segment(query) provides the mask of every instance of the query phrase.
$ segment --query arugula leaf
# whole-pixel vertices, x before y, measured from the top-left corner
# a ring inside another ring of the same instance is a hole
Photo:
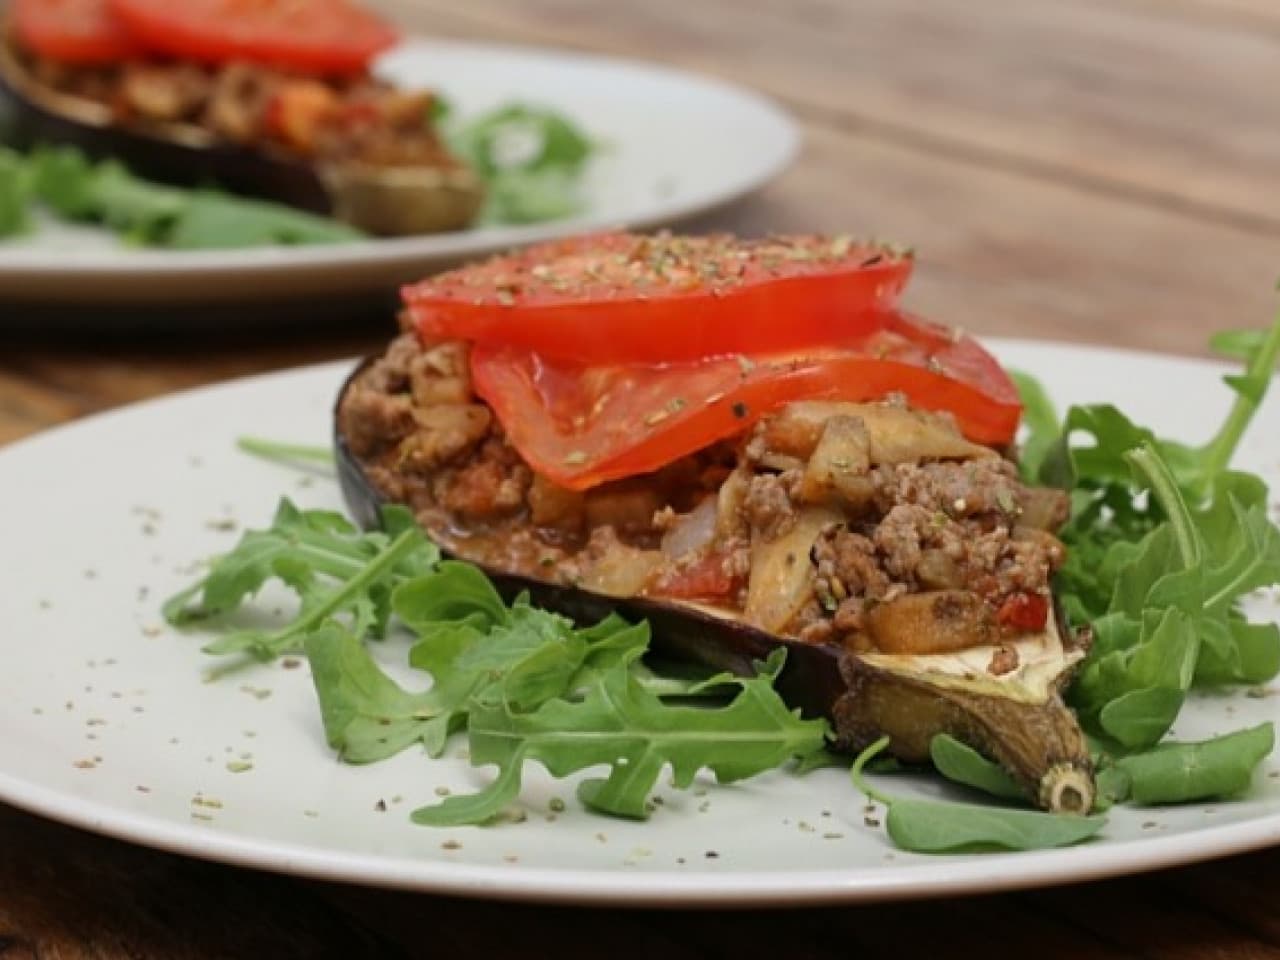
[[[111,160],[94,163],[74,146],[39,148],[25,160],[34,196],[60,217],[78,221],[100,222],[135,243],[183,250],[236,248],[277,244],[293,245],[345,242],[360,239],[365,235],[347,224],[268,201],[238,197],[207,189],[192,190],[153,183],[133,175],[123,164]]]
[[[779,650],[757,677],[736,679],[740,692],[724,707],[671,706],[643,688],[622,661],[596,675],[581,700],[552,699],[531,713],[516,712],[509,701],[473,705],[468,727],[471,758],[474,765],[497,764],[500,773],[489,788],[472,797],[447,797],[442,803],[413,812],[415,822],[437,826],[483,822],[512,800],[518,792],[522,763],[537,760],[558,778],[601,764],[611,767],[609,777],[585,779],[578,787],[578,798],[591,809],[617,816],[641,819],[648,817],[647,799],[663,768],[670,765],[674,787],[687,788],[700,770],[709,768],[722,784],[768,771],[793,757],[802,757],[824,747],[827,726],[824,720],[802,720],[797,712],[788,709],[772,686],[784,652]]]
[[[418,694],[406,693],[385,675],[369,655],[362,642],[332,622],[305,637],[305,651],[310,662],[327,741],[347,763],[367,763],[387,758],[420,741],[431,756],[440,755],[450,730],[450,715],[437,688]]]
[[[363,239],[365,235],[354,227],[330,218],[266,201],[233,196],[204,189],[187,194],[182,207],[166,233],[152,241],[176,250],[200,250],[229,249],[276,245],[296,246],[351,242]]]
[[[582,170],[596,147],[566,116],[553,110],[518,103],[501,107],[474,118],[456,129],[450,137],[451,148],[486,180],[488,189],[485,205],[478,219],[482,223],[505,223],[524,224],[564,218],[580,212],[584,204],[580,187]]]
[[[339,613],[351,616],[350,630],[358,636],[385,634],[390,614],[391,588],[397,583],[429,571],[440,555],[412,522],[394,518],[404,510],[389,507],[388,522],[402,529],[394,539],[381,532],[361,533],[340,515],[329,511],[302,511],[284,498],[269,530],[246,532],[233,550],[214,561],[206,577],[170,598],[162,609],[167,622],[179,626],[231,612],[275,578],[292,588],[302,602],[297,618],[276,630],[244,629],[225,634],[206,646],[207,653],[247,651],[264,660],[301,647],[308,634]]]
[[[29,227],[29,207],[32,194],[32,184],[30,174],[21,156],[12,151],[0,147],[0,239],[24,233]]]
[[[1126,756],[1114,761],[1115,767],[1128,777],[1129,799],[1140,805],[1179,803],[1237,795],[1249,787],[1255,769],[1271,752],[1274,746],[1274,727],[1270,722],[1201,742],[1185,743],[1165,743],[1148,752]]]
[[[923,853],[974,852],[993,850],[1028,850],[1054,848],[1079,843],[1095,835],[1106,823],[1105,817],[1060,815],[1022,809],[915,800],[884,794],[868,784],[863,773],[866,765],[889,745],[889,737],[883,737],[862,751],[854,762],[850,775],[854,786],[872,800],[886,806],[885,828],[892,841],[902,849]]]
[[[1024,483],[1033,483],[1037,480],[1044,461],[1060,435],[1058,415],[1054,404],[1041,384],[1033,377],[1021,371],[1010,370],[1009,374],[1016,386],[1023,408],[1023,423],[1027,434],[1020,445],[1019,468]]]
[[[930,757],[935,767],[948,779],[977,789],[1000,798],[1025,800],[1027,794],[1002,767],[984,757],[972,748],[947,734],[938,734],[930,742]]]

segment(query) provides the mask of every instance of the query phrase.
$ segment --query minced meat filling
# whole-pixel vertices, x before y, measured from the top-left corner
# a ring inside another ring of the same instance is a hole
[[[219,65],[180,61],[148,60],[89,66],[62,63],[19,51],[22,62],[35,81],[59,93],[86,99],[110,108],[117,120],[195,126],[224,141],[257,145],[271,144],[299,154],[337,162],[358,162],[383,166],[458,167],[437,135],[430,120],[434,101],[432,93],[401,91],[365,75],[352,78],[305,77],[242,61]]]
[[[1054,533],[1070,509],[1063,493],[1025,487],[1012,463],[961,438],[948,417],[911,411],[902,404],[795,404],[760,422],[749,435],[678,461],[658,472],[574,493],[533,474],[506,439],[500,423],[472,391],[466,345],[452,342],[424,346],[407,332],[355,380],[342,400],[338,419],[346,442],[374,484],[390,499],[410,504],[425,527],[453,553],[505,572],[575,585],[616,596],[642,595],[700,602],[724,609],[772,633],[866,649],[890,649],[897,641],[885,633],[921,603],[948,614],[947,643],[996,644],[1029,628],[1024,615],[1007,623],[1003,613],[1011,602],[1047,604],[1050,578],[1065,556]],[[1009,656],[992,654],[993,669],[1009,670]]]

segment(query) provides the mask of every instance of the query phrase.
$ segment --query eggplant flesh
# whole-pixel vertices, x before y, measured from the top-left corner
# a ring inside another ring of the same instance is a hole
[[[137,175],[182,187],[215,183],[236,194],[274,201],[317,214],[333,216],[374,235],[397,236],[463,229],[475,219],[484,199],[484,187],[477,174],[465,167],[386,167],[354,163],[318,163],[273,146],[252,147],[224,140],[194,123],[143,121],[120,123],[107,105],[50,88],[33,77],[4,31],[0,28],[0,139],[22,150],[53,143],[74,145],[95,160],[118,159]]]
[[[1087,649],[1087,634],[1069,630],[1059,609],[1051,612],[1043,632],[944,654],[897,654],[854,651],[835,643],[811,643],[772,634],[744,620],[741,613],[700,603],[638,596],[611,596],[478,563],[508,600],[525,591],[536,605],[558,611],[581,623],[594,623],[613,613],[650,622],[655,648],[664,654],[740,675],[752,675],[756,665],[782,646],[788,655],[776,685],[784,699],[807,716],[823,716],[832,721],[836,749],[855,753],[886,734],[891,739],[887,752],[907,762],[926,763],[932,737],[946,732],[1002,765],[1037,806],[1053,812],[1084,814],[1091,810],[1096,792],[1088,746],[1073,712],[1065,705],[1061,694]],[[343,435],[339,413],[346,391],[376,358],[357,366],[340,393],[334,410],[334,445],[341,492],[352,515],[364,528],[377,527],[386,500]],[[996,676],[986,669],[996,651],[1016,648],[1018,667]],[[463,548],[451,551],[455,558],[476,563]]]

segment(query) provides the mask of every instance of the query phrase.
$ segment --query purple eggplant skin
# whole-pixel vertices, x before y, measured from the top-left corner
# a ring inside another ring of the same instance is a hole
[[[95,160],[117,159],[141,177],[181,186],[217,186],[237,194],[275,201],[322,215],[332,214],[333,203],[315,168],[282,155],[230,144],[191,145],[169,138],[115,124],[92,123],[58,111],[30,96],[16,76],[16,59],[9,50],[0,50],[0,117],[4,117],[3,140],[18,149],[29,149],[42,145],[72,144]]]
[[[884,734],[890,736],[890,754],[910,763],[929,763],[931,739],[939,732],[948,732],[996,761],[1011,774],[1035,804],[1050,811],[1078,814],[1091,810],[1096,790],[1087,743],[1073,714],[1062,701],[1061,692],[1071,675],[1064,671],[1048,701],[1034,705],[960,689],[952,689],[876,667],[840,646],[807,644],[769,634],[740,621],[715,616],[696,608],[644,598],[616,598],[565,585],[528,578],[481,566],[507,601],[526,590],[535,604],[561,613],[586,626],[615,613],[631,621],[647,620],[651,626],[653,649],[660,654],[745,676],[753,674],[754,666],[782,646],[788,653],[776,685],[783,699],[807,717],[824,717],[832,722],[834,749],[856,753]],[[376,358],[368,358],[356,367],[339,392],[333,415],[336,470],[344,501],[357,523],[367,529],[378,527],[381,507],[387,502],[368,478],[341,431],[339,412],[346,390]],[[1057,623],[1066,648],[1087,642],[1068,629],[1059,608]]]

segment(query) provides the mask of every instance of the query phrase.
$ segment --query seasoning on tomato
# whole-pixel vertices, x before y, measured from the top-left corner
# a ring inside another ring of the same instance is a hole
[[[42,57],[63,63],[86,64],[103,64],[116,62],[138,55],[139,49],[128,33],[107,8],[107,0],[15,0],[11,9],[12,28],[19,45]]]
[[[404,290],[404,300],[423,338],[458,339],[535,351],[545,356],[587,363],[661,363],[857,342],[880,327],[885,314],[894,307],[913,265],[910,252],[888,245],[856,242],[847,237],[789,236],[745,241],[724,234],[698,237],[614,233],[552,242],[434,277]]]
[[[364,71],[375,56],[396,43],[397,33],[376,15],[345,0],[137,0],[108,0],[111,10],[148,51],[215,64],[243,60],[306,73],[323,74],[350,74]]]
[[[977,442],[1004,445],[1012,440],[1022,413],[1016,389],[996,360],[968,336],[945,334],[937,326],[894,312],[875,331],[839,346],[769,354],[756,353],[668,364],[584,364],[551,359],[521,347],[479,343],[472,350],[472,373],[476,392],[493,409],[512,444],[534,470],[566,488],[582,490],[609,480],[650,472],[727,437],[741,433],[763,415],[793,400],[867,401],[901,393],[914,408],[951,412],[964,435]]]

